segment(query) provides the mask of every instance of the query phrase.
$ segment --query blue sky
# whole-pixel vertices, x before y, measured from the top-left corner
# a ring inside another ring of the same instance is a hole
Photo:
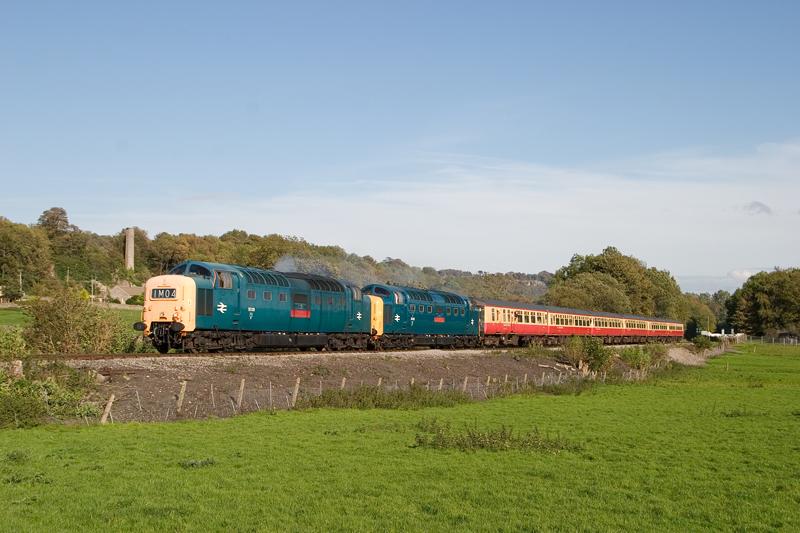
[[[106,234],[134,224],[150,231],[221,233],[235,227],[251,232],[291,234],[380,258],[393,255],[418,265],[504,271],[555,270],[576,253],[596,253],[609,244],[674,273],[686,290],[733,289],[750,271],[800,264],[800,103],[800,2],[356,2],[342,3],[96,2],[3,2],[0,13],[0,216],[31,223],[49,206],[63,206],[79,227]]]

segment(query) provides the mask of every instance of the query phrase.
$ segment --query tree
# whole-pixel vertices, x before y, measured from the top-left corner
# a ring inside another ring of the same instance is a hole
[[[45,231],[50,238],[70,231],[75,228],[69,224],[67,213],[65,209],[60,207],[52,207],[41,214],[38,220],[38,226],[45,230]]]
[[[44,232],[38,228],[13,223],[0,216],[0,286],[5,287],[6,294],[30,291],[34,285],[50,275],[51,264],[51,255],[49,243]],[[22,283],[20,288],[20,276]]]
[[[761,272],[749,278],[727,301],[727,316],[732,327],[739,331],[756,335],[775,334],[785,332],[800,333],[800,269],[795,268],[784,270],[776,270],[772,272]]]
[[[544,297],[544,302],[549,305],[618,313],[631,313],[631,303],[629,298],[625,293],[625,288],[620,282],[610,275],[602,272],[581,272],[553,286]]]

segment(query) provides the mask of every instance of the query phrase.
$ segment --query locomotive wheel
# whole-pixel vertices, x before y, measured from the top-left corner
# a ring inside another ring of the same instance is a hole
[[[167,344],[157,344],[153,345],[155,346],[159,353],[164,354],[168,353],[169,349],[169,345]]]

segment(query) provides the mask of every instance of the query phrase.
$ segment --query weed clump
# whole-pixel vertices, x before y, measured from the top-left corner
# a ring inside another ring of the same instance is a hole
[[[414,447],[420,447],[438,449],[455,449],[461,451],[473,451],[484,450],[497,452],[513,450],[534,451],[554,454],[563,451],[577,451],[581,447],[558,436],[550,437],[539,432],[536,428],[525,434],[515,432],[511,427],[504,426],[494,429],[482,430],[478,428],[476,424],[466,425],[460,430],[454,430],[449,423],[434,419],[422,419],[417,426],[418,432],[415,437]]]
[[[459,391],[432,391],[418,385],[414,385],[407,389],[387,390],[379,387],[369,386],[363,386],[349,390],[334,389],[324,391],[321,395],[305,396],[300,396],[297,401],[296,408],[316,408],[387,409],[419,409],[429,407],[449,407],[473,401],[470,396]]]
[[[537,342],[532,342],[522,349],[515,352],[514,357],[515,360],[520,360],[524,358],[531,358],[535,359],[552,357],[553,353],[549,349],[542,344]]]
[[[211,458],[204,458],[206,459],[195,460],[197,459],[179,461],[178,465],[185,469],[193,469],[206,467],[215,465],[216,463],[215,459]]]
[[[0,371],[0,428],[11,427],[33,427],[48,419],[63,419],[97,415],[99,411],[93,404],[84,403],[83,399],[91,385],[91,380],[84,374],[80,373],[60,362],[54,363],[29,363],[26,369],[26,378],[16,379]]]
[[[562,347],[559,359],[563,362],[579,368],[585,363],[592,371],[602,371],[606,370],[610,367],[613,355],[611,351],[603,345],[602,340],[594,337],[586,337],[572,336],[566,340]]]
[[[29,348],[23,336],[23,328],[16,326],[10,326],[6,327],[0,326],[0,361],[16,359],[23,359],[29,355]]]

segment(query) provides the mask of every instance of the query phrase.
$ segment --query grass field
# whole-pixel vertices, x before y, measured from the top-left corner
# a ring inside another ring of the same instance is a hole
[[[23,326],[26,322],[27,318],[19,308],[2,308],[0,311],[0,326]]]
[[[163,424],[44,428],[0,431],[0,522],[5,530],[407,530],[653,530],[694,531],[702,529],[800,530],[800,349],[748,345],[699,369],[682,369],[649,383],[603,386],[577,396],[521,396],[423,411],[329,410],[254,414],[231,419]],[[533,428],[580,446],[556,454],[535,451],[467,452],[413,447],[419,421],[435,417],[457,428],[467,424],[489,429],[507,425],[523,433]]]
[[[0,310],[0,326],[23,326],[27,323],[28,317],[18,308],[4,308]],[[114,309],[114,311],[120,315],[124,321],[129,322],[131,325],[141,319],[141,311],[129,309]]]

